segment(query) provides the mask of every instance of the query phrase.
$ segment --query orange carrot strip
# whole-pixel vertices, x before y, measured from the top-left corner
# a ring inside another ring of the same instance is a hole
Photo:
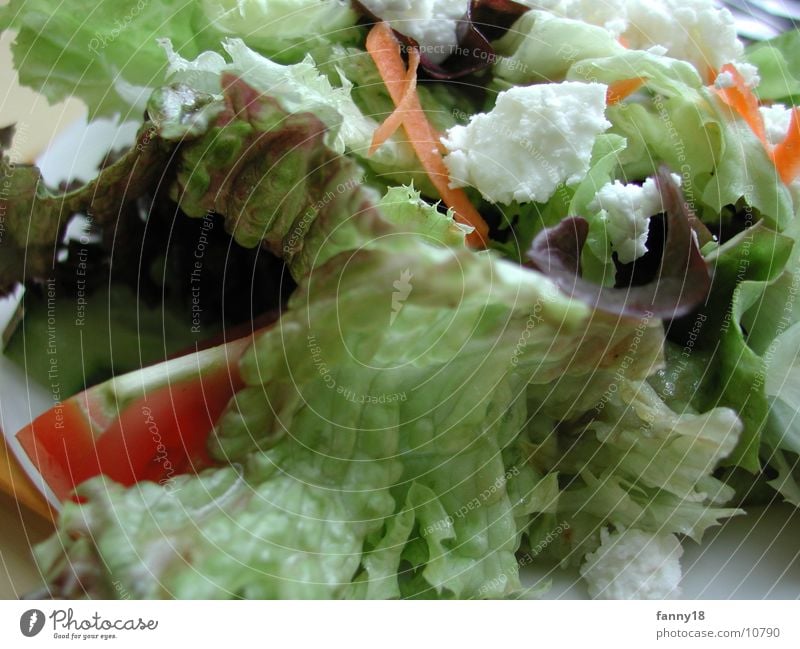
[[[387,23],[381,21],[374,26],[367,35],[366,47],[374,61],[395,105],[401,101],[405,85],[406,69],[399,51],[399,44]]]
[[[423,110],[416,91],[405,93],[407,72],[401,56],[399,44],[387,22],[381,21],[370,30],[366,42],[367,50],[374,61],[396,107],[404,104],[402,115],[402,124],[408,135],[412,146],[422,165],[445,205],[453,209],[457,221],[471,226],[475,229],[467,237],[468,243],[474,247],[484,248],[488,239],[488,226],[462,190],[449,187],[449,173],[440,151],[440,143]]]
[[[402,124],[405,116],[413,106],[416,88],[416,77],[420,56],[416,49],[412,49],[409,53],[409,64],[402,98],[394,110],[374,132],[368,154],[372,155],[380,145],[393,135]]]
[[[783,181],[787,184],[800,177],[800,107],[794,107],[792,113],[790,125],[788,133],[785,139],[775,147],[772,153],[772,159]]]
[[[400,54],[399,43],[395,37],[390,26],[384,20],[374,26],[368,34],[366,43],[367,49],[374,61],[396,107],[403,101],[405,86],[406,71]],[[414,92],[408,100],[408,110],[404,117],[409,117],[416,127],[421,127],[424,122],[425,139],[435,138],[435,133],[428,121],[420,104],[418,95]]]
[[[749,88],[741,74],[732,64],[728,63],[720,69],[720,73],[725,72],[730,73],[734,80],[734,86],[726,88],[715,88],[715,91],[722,100],[743,118],[753,132],[766,147],[768,146],[763,118],[759,110],[758,100],[751,88]]]
[[[606,101],[607,105],[612,105],[618,103],[637,90],[644,84],[645,80],[639,77],[621,80],[609,84],[606,97]]]

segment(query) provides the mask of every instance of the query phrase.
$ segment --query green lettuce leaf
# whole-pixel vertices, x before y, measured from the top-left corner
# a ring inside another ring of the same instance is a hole
[[[304,53],[320,43],[357,41],[360,35],[355,27],[356,14],[348,5],[337,0],[287,0],[265,3],[252,0],[224,0],[137,2],[124,6],[113,0],[78,0],[69,4],[52,0],[14,0],[0,10],[0,29],[15,29],[18,33],[13,47],[14,61],[22,83],[41,92],[53,103],[75,95],[88,104],[90,117],[118,113],[138,119],[152,90],[164,83],[167,63],[157,41],[168,38],[183,57],[192,58],[205,51],[220,51],[219,43],[225,36],[242,36],[254,47],[277,60],[294,63],[303,58]]]
[[[588,207],[599,190],[606,184],[613,180],[620,165],[620,157],[627,146],[627,140],[615,134],[606,133],[598,136],[593,147],[591,168],[584,179],[576,188],[569,209],[568,216],[585,216],[589,223],[589,230],[581,258],[581,266],[584,277],[592,282],[606,286],[614,285],[616,271],[613,261],[606,220],[599,218],[599,212],[592,214]]]
[[[295,108],[307,104],[325,114],[309,97],[324,97],[326,87],[294,84],[295,77],[283,74],[290,67],[319,83],[328,83],[307,63],[285,66],[268,63],[277,74],[280,102],[260,93],[245,82],[227,72],[213,72],[199,85],[209,92],[179,84],[161,88],[152,96],[147,109],[151,120],[142,127],[135,146],[88,185],[62,195],[48,191],[35,167],[14,166],[4,157],[2,164],[12,182],[7,199],[6,234],[0,242],[0,290],[6,292],[25,277],[46,277],[52,261],[52,247],[62,238],[69,214],[88,211],[98,226],[112,222],[127,204],[154,190],[157,183],[168,186],[174,199],[187,215],[200,218],[213,211],[224,216],[226,229],[241,246],[254,247],[263,243],[286,261],[296,278],[342,250],[354,249],[384,229],[388,234],[391,220],[395,231],[416,232],[448,245],[462,245],[466,230],[425,202],[415,190],[398,188],[388,191],[383,201],[387,216],[378,213],[379,194],[364,182],[364,172],[356,162],[328,147],[336,142],[328,135],[334,131],[313,113],[285,109],[282,104]],[[240,44],[229,44],[232,50],[257,57]],[[220,93],[221,73],[227,81],[225,89]],[[205,58],[223,61],[216,54]],[[215,67],[207,63],[204,72]],[[332,108],[327,115],[339,115]]]
[[[587,414],[552,428],[541,418],[534,419],[528,430],[530,461],[550,475],[558,475],[563,486],[551,515],[535,517],[531,524],[529,544],[534,548],[548,532],[559,525],[571,530],[541,551],[572,564],[597,547],[600,528],[609,524],[656,533],[680,533],[699,541],[705,530],[722,519],[743,512],[721,506],[731,498],[733,490],[710,476],[715,467],[734,450],[742,425],[733,409],[717,408],[703,414],[675,413],[647,383],[624,378],[606,386],[606,391]]]
[[[68,3],[51,0],[13,0],[0,9],[0,30],[11,29],[18,31],[12,49],[15,67],[19,73],[21,83],[43,93],[52,104],[75,95],[89,106],[90,117],[120,113],[127,118],[138,119],[152,90],[163,83],[166,61],[156,39],[166,36],[172,39],[177,49],[186,56],[193,56],[207,48],[216,48],[218,39],[212,33],[195,31],[195,24],[200,12],[197,3],[175,0],[121,4],[114,0],[78,0]]]
[[[421,573],[428,590],[418,584],[415,593],[497,596],[517,588],[517,569],[513,554],[519,539],[518,520],[526,517],[511,504],[504,485],[511,480],[501,450],[512,442],[525,419],[524,382],[544,383],[567,376],[563,393],[582,387],[585,373],[606,363],[602,358],[638,334],[644,352],[631,369],[632,374],[645,377],[659,348],[644,341],[661,338],[657,326],[637,331],[634,322],[617,331],[616,317],[594,315],[589,325],[593,339],[611,340],[610,346],[585,340],[585,330],[579,324],[587,315],[585,308],[550,293],[549,283],[507,264],[463,249],[439,249],[396,236],[369,250],[340,255],[313,271],[301,285],[279,327],[260,338],[241,366],[247,381],[263,398],[262,419],[248,420],[249,405],[230,411],[217,430],[216,453],[232,462],[261,447],[259,431],[268,431],[264,439],[273,445],[277,429],[328,457],[337,455],[343,434],[369,437],[376,426],[383,438],[398,425],[398,454],[405,466],[396,501],[407,500],[401,484],[420,484],[437,495],[436,516],[417,513],[424,546],[417,550],[429,559]],[[385,313],[386,325],[353,321],[359,312]],[[519,492],[533,492],[537,480],[513,475]],[[567,352],[577,345],[579,353],[563,355],[553,347],[552,327],[558,327],[558,349]],[[442,536],[451,536],[447,558],[440,561]],[[455,291],[463,297],[449,309],[442,306]],[[526,501],[531,509],[539,507],[532,493]],[[322,325],[338,318],[341,326],[334,329]],[[398,292],[407,297],[393,307]],[[531,328],[531,304],[536,310]],[[393,404],[399,403],[399,421]],[[387,293],[375,288],[386,284]]]
[[[798,342],[800,334],[800,306],[797,299],[800,276],[796,263],[799,250],[795,249],[786,269],[772,281],[743,283],[739,289],[742,293],[741,326],[747,333],[745,338],[748,348],[760,358],[762,363],[754,378],[753,389],[763,390],[769,408],[762,432],[761,460],[779,473],[769,484],[794,506],[800,506],[800,415],[797,405],[800,401]]]
[[[124,206],[145,193],[155,184],[167,163],[174,144],[154,137],[153,125],[147,122],[139,131],[135,145],[113,164],[104,168],[96,178],[80,188],[61,194],[50,191],[46,186],[37,167],[30,165],[16,165],[10,161],[4,149],[0,146],[0,170],[7,180],[6,191],[2,199],[4,231],[0,241],[0,296],[5,295],[24,280],[49,277],[54,264],[53,253],[56,246],[63,238],[70,217],[76,213],[89,214],[97,225],[111,224],[125,211]]]
[[[501,243],[493,242],[492,247],[514,261],[524,262],[535,236],[544,228],[554,226],[567,216],[583,216],[590,220],[590,232],[582,259],[583,269],[586,276],[597,284],[613,285],[615,272],[604,221],[595,217],[587,207],[602,186],[614,178],[620,165],[620,157],[626,146],[626,139],[616,134],[602,133],[596,137],[593,147],[589,171],[583,180],[574,187],[561,186],[547,203],[513,203],[502,208],[502,230],[509,230],[507,242]]]
[[[713,269],[712,288],[707,303],[693,315],[672,324],[671,337],[676,346],[665,369],[653,378],[653,383],[664,397],[673,401],[676,407],[687,406],[701,412],[721,405],[736,410],[744,426],[737,446],[725,462],[756,474],[761,469],[762,439],[770,415],[770,402],[764,388],[766,371],[763,355],[774,337],[782,319],[785,305],[793,303],[788,294],[790,283],[783,274],[794,245],[793,240],[759,222],[708,254],[706,259]],[[752,340],[748,327],[753,329]]]
[[[378,207],[385,218],[400,229],[408,229],[421,235],[422,239],[430,243],[437,242],[444,245],[461,247],[465,246],[465,236],[471,231],[469,227],[454,221],[454,211],[450,209],[443,213],[437,209],[438,205],[430,205],[422,199],[420,192],[415,190],[413,186],[396,186],[388,189],[378,203]]]
[[[364,516],[361,521],[353,518],[353,506],[358,498],[305,482],[298,476],[277,469],[272,458],[253,456],[248,467],[219,469],[196,476],[177,477],[168,489],[151,482],[127,490],[100,477],[84,484],[80,492],[92,503],[87,508],[68,503],[61,514],[59,537],[66,547],[81,551],[79,546],[89,544],[93,552],[106,562],[105,584],[98,583],[94,592],[102,586],[134,598],[304,598],[330,598],[343,596],[359,563],[364,535],[380,526],[379,516],[390,507],[391,500],[377,482],[371,485],[377,488],[360,498]],[[61,557],[45,546],[39,553],[40,564],[47,570],[59,570],[66,576],[78,567],[59,564]],[[381,472],[374,470],[359,478],[378,478]],[[391,467],[387,466],[383,483],[391,476]],[[359,481],[360,486],[369,491],[369,481]]]
[[[723,128],[718,115],[713,111],[709,97],[689,86],[678,86],[665,94],[654,95],[649,102],[622,102],[607,109],[607,117],[612,123],[611,131],[625,137],[627,142],[627,149],[619,156],[624,178],[632,179],[652,176],[659,163],[665,163],[676,173],[681,174],[684,193],[697,211],[700,205],[701,192],[720,158],[722,151]],[[619,72],[620,77],[632,74],[629,70]]]
[[[200,0],[203,17],[208,28],[218,31],[226,35],[246,38],[251,45],[276,60],[293,62],[303,57],[306,52],[319,43],[356,41],[360,36],[354,27],[358,16],[347,1],[335,0],[273,0],[266,2],[255,0]]]
[[[795,210],[789,189],[783,182],[760,141],[742,119],[721,121],[723,129],[723,144],[714,174],[703,190],[702,201],[718,215],[726,205],[734,205],[742,198],[776,229],[783,230],[794,220]]]
[[[495,75],[505,81],[514,84],[527,84],[535,82],[562,80],[572,65],[586,59],[612,55],[625,50],[606,29],[579,21],[558,17],[546,11],[528,11],[519,18],[503,37],[493,43],[499,57],[493,69]]]
[[[348,85],[333,86],[328,78],[319,71],[312,57],[307,55],[297,63],[285,65],[270,60],[247,46],[241,39],[231,38],[223,41],[222,46],[230,61],[213,51],[204,52],[191,62],[175,52],[170,40],[162,40],[169,63],[167,78],[171,83],[184,83],[196,90],[220,94],[222,75],[234,75],[256,90],[275,98],[287,113],[311,112],[327,126],[327,144],[341,154],[346,148],[364,152],[368,146],[377,123],[365,117],[354,103]]]
[[[800,99],[800,35],[800,30],[794,29],[786,32],[775,38],[750,45],[745,51],[745,59],[752,64],[757,66],[761,80],[755,91],[760,100],[776,102],[795,103]]]
[[[403,558],[403,551],[411,536],[417,518],[413,504],[410,503],[387,522],[384,535],[371,551],[365,552],[362,562],[363,571],[354,579],[351,597],[361,599],[399,599],[402,595],[399,582],[406,576],[401,569]],[[412,485],[410,493],[416,493],[417,485]]]
[[[652,91],[668,96],[684,95],[688,99],[696,99],[697,91],[702,85],[702,80],[696,69],[688,62],[660,55],[644,50],[628,50],[620,46],[614,53],[603,57],[593,57],[573,64],[568,71],[567,78],[573,80],[588,80],[609,84],[616,81],[640,77]]]
[[[595,368],[615,364],[615,350],[630,346],[634,336],[660,338],[658,326],[640,332],[635,323],[597,314],[559,294],[544,276],[462,247],[441,247],[400,231],[370,248],[339,253],[306,276],[279,323],[258,338],[241,363],[247,387],[235,397],[216,429],[212,452],[234,467],[176,479],[168,488],[151,485],[125,490],[96,479],[81,490],[88,503],[68,506],[60,533],[69,553],[110,556],[99,593],[114,579],[126,590],[142,597],[299,597],[396,596],[498,597],[519,589],[516,554],[529,513],[551,507],[554,482],[545,487],[525,460],[508,452],[526,420],[526,384],[548,385],[560,377],[572,377],[578,387]],[[139,579],[142,556],[161,558],[149,567],[158,579]],[[70,568],[49,556],[48,574],[55,580]],[[410,563],[408,578],[386,576],[399,566],[399,559]],[[361,313],[384,314],[385,322],[365,321]],[[636,365],[635,375],[644,375],[651,360]],[[118,518],[112,512],[120,507],[127,513]]]
[[[257,91],[276,100],[282,109],[290,113],[313,113],[326,127],[326,143],[339,153],[347,153],[357,157],[370,172],[370,183],[381,189],[393,184],[413,184],[430,197],[437,195],[404,134],[394,134],[371,155],[367,155],[375,128],[394,110],[394,105],[369,54],[358,48],[335,45],[315,48],[298,62],[284,65],[268,59],[247,46],[241,39],[231,38],[221,42],[227,58],[212,51],[203,52],[195,60],[188,60],[176,53],[168,40],[162,40],[169,60],[168,81],[220,96],[223,75],[238,77]],[[465,119],[473,110],[456,91],[440,85],[435,87],[419,86],[418,92],[423,107],[436,128],[443,131],[453,125],[460,115]]]
[[[743,437],[729,461],[753,472],[757,471],[761,430],[768,415],[769,406],[763,387],[763,361],[747,344],[741,321],[743,315],[756,301],[765,283],[779,276],[789,257],[793,244],[790,239],[760,225],[749,229],[713,253],[709,259],[715,269],[713,297],[705,312],[711,320],[705,334],[704,345],[719,345],[715,363],[710,367],[703,385],[697,396],[697,401],[729,406],[738,410],[745,426]],[[726,295],[730,295],[730,306],[725,305]]]
[[[649,530],[666,523],[669,530],[695,536],[732,511],[718,506],[729,493],[709,472],[734,446],[740,425],[730,409],[676,416],[642,383],[662,362],[662,323],[596,312],[559,291],[545,275],[462,245],[464,230],[408,187],[393,188],[382,197],[363,182],[359,164],[335,151],[326,122],[299,100],[296,111],[226,70],[219,73],[221,89],[180,85],[162,89],[151,102],[146,145],[159,155],[145,172],[128,160],[91,189],[152,183],[168,163],[173,196],[190,216],[219,212],[237,241],[248,246],[263,245],[284,258],[299,284],[279,322],[256,338],[239,365],[246,386],[234,396],[213,432],[209,448],[223,468],[124,489],[98,477],[80,487],[86,502],[66,505],[57,536],[39,550],[40,564],[56,594],[80,582],[90,596],[187,597],[504,597],[520,590],[517,552],[560,516],[574,527],[551,545],[557,557],[590,552],[602,521]],[[19,189],[19,214],[37,197],[33,181]],[[613,137],[598,159],[606,169],[622,142]],[[650,462],[655,448],[667,447],[663,465]],[[78,189],[75,206],[89,199]]]
[[[280,322],[257,339],[240,364],[246,387],[236,395],[215,428],[210,450],[226,467],[178,478],[166,485],[144,484],[127,490],[99,478],[80,487],[86,503],[66,505],[58,538],[66,553],[53,552],[53,542],[41,549],[40,560],[56,591],[75,580],[73,558],[86,559],[90,595],[126,592],[142,597],[350,597],[354,596],[501,597],[519,589],[517,553],[530,515],[552,510],[556,482],[537,473],[515,443],[528,415],[527,385],[549,386],[559,381],[562,404],[574,402],[596,370],[609,371],[620,363],[619,349],[641,348],[625,371],[642,380],[658,362],[663,334],[659,325],[598,313],[564,295],[543,275],[463,246],[464,229],[408,187],[393,188],[382,198],[361,183],[358,165],[326,145],[326,125],[311,112],[290,112],[240,79],[224,73],[222,97],[177,85],[155,94],[139,147],[87,187],[64,196],[42,195],[33,170],[20,176],[17,210],[28,219],[34,199],[46,207],[65,200],[75,209],[87,205],[111,219],[111,206],[147,189],[155,178],[172,184],[176,200],[188,214],[219,213],[236,239],[250,246],[263,242],[286,261],[301,282]],[[48,228],[59,213],[54,208],[41,211]],[[141,579],[143,557],[155,579]],[[113,194],[122,186],[130,187],[130,194]],[[137,374],[122,377],[135,385]]]
[[[624,178],[644,178],[652,174],[661,162],[682,176],[683,190],[690,205],[701,217],[715,220],[726,205],[734,205],[742,198],[775,228],[783,229],[793,220],[794,206],[789,189],[781,181],[762,144],[742,120],[723,105],[710,89],[706,88],[694,67],[686,62],[640,50],[625,50],[602,58],[589,58],[574,63],[565,77],[570,80],[589,80],[607,83],[633,78],[643,78],[647,96],[641,101],[627,101],[608,107],[607,116],[612,123],[611,132],[624,136],[628,145],[618,158]]]

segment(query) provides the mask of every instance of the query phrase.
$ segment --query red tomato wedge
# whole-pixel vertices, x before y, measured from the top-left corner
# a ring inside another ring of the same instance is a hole
[[[90,478],[102,474],[128,487],[141,480],[164,481],[176,475],[196,471],[213,464],[206,449],[209,434],[234,393],[244,386],[238,367],[239,358],[253,340],[253,335],[229,343],[183,356],[112,379],[75,396],[47,411],[16,434],[20,444],[59,500],[69,499],[77,485]]]

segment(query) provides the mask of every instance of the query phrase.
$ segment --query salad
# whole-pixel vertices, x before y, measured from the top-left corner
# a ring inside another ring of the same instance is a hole
[[[56,533],[34,552],[55,597],[220,598],[499,598],[543,595],[522,586],[520,571],[536,562],[578,566],[593,598],[661,598],[679,595],[681,544],[753,505],[783,500],[800,506],[798,206],[800,202],[800,31],[744,48],[730,13],[708,0],[545,0],[361,0],[179,0],[121,5],[109,0],[13,0],[0,10],[0,28],[17,30],[13,56],[21,81],[55,102],[73,95],[86,103],[91,118],[113,116],[141,123],[132,148],[111,152],[92,182],[47,188],[35,166],[13,165],[3,152],[0,291],[25,286],[25,318],[5,352],[56,393],[54,407],[16,435],[61,509]]]

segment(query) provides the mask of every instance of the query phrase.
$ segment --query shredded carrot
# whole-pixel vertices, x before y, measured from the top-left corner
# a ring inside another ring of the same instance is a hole
[[[472,226],[474,230],[467,238],[468,243],[474,247],[485,248],[488,237],[488,227],[463,190],[449,188],[449,173],[442,156],[438,137],[423,111],[415,86],[411,88],[409,71],[405,69],[398,42],[388,24],[381,20],[370,30],[366,42],[367,50],[374,61],[396,107],[389,119],[398,113],[400,122],[405,129],[411,144],[422,165],[445,205],[453,209],[457,221]]]
[[[733,87],[721,88],[714,88],[719,97],[738,114],[742,117],[762,143],[768,148],[768,144],[766,136],[766,131],[762,115],[759,111],[759,101],[740,73],[732,64],[728,63],[720,69],[720,73],[727,72],[732,76],[734,83]]]
[[[704,78],[707,79],[709,84],[712,85],[714,84],[718,75],[718,70],[712,66],[706,63],[705,70],[705,74]]]
[[[791,120],[788,133],[785,139],[775,147],[772,153],[772,159],[783,181],[787,184],[800,177],[800,107],[794,107],[792,113]]]
[[[644,84],[645,80],[639,77],[621,80],[609,84],[606,97],[606,101],[607,105],[612,105],[618,103],[637,90]]]
[[[406,80],[401,101],[394,110],[375,131],[368,153],[370,155],[374,154],[378,147],[391,137],[403,124],[404,117],[413,107],[417,96],[416,91],[417,72],[420,61],[420,55],[418,50],[414,48],[409,50],[409,61]],[[445,154],[446,150],[441,141],[442,134],[429,125],[433,139],[437,144],[440,152]]]
[[[713,88],[722,100],[744,119],[750,128],[763,144],[782,180],[787,184],[800,176],[800,108],[796,107],[793,109],[789,131],[784,141],[773,148],[769,143],[766,136],[766,129],[763,118],[759,110],[759,102],[752,89],[748,87],[740,72],[731,64],[726,64],[721,68],[720,73],[727,72],[731,74],[735,84],[728,88]],[[711,79],[716,80],[717,74],[713,74]]]
[[[388,118],[375,130],[369,150],[369,155],[374,154],[378,147],[394,134],[396,130],[402,126],[404,117],[413,106],[416,88],[416,78],[417,70],[420,59],[419,52],[415,49],[411,49],[409,53],[409,63],[402,98]]]

